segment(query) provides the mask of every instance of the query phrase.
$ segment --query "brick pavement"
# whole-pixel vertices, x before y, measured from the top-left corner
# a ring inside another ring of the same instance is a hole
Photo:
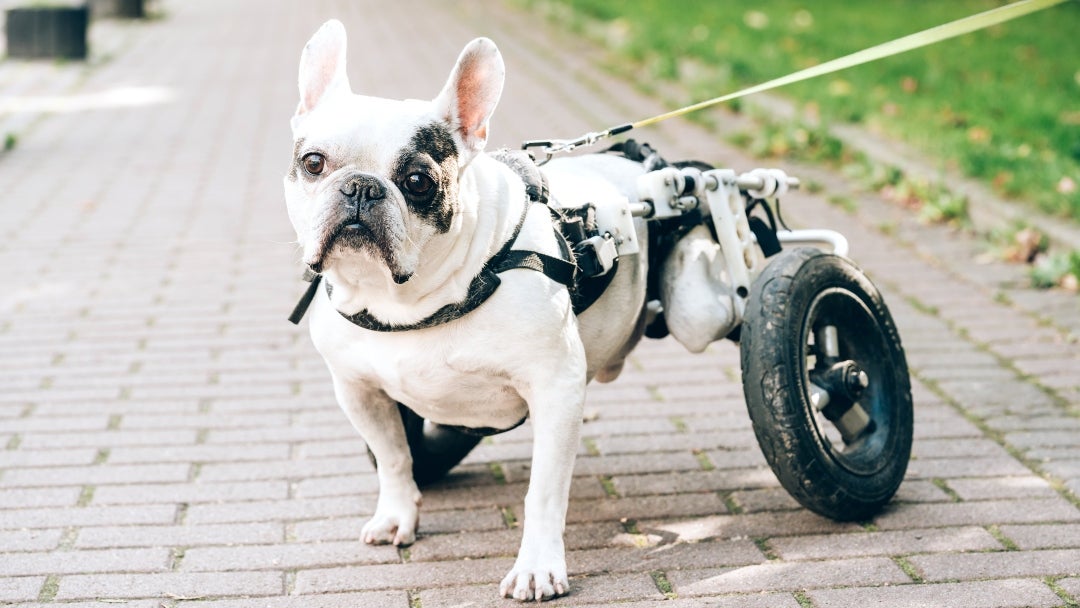
[[[356,89],[385,96],[429,97],[437,91],[462,45],[475,34],[494,37],[506,56],[510,79],[492,130],[494,142],[512,146],[528,136],[567,136],[651,114],[662,107],[595,67],[601,51],[515,9],[406,0],[388,5],[328,0],[312,3],[189,0],[163,3],[164,18],[130,26],[94,25],[117,49],[86,67],[0,63],[0,99],[71,95],[110,100],[109,91],[143,91],[144,105],[0,116],[19,135],[17,149],[0,157],[0,266],[8,278],[0,306],[0,602],[14,606],[251,608],[268,606],[425,608],[503,605],[494,588],[516,551],[529,452],[529,427],[485,441],[448,480],[426,491],[420,540],[408,549],[362,546],[358,528],[374,508],[377,486],[363,447],[334,404],[326,372],[304,333],[283,321],[301,285],[278,180],[286,169],[298,50],[317,24],[332,15],[345,21],[351,35],[350,73]],[[796,173],[824,184],[824,193],[794,195],[784,211],[791,224],[837,228],[850,237],[854,257],[880,284],[899,324],[914,374],[916,438],[909,474],[894,503],[870,522],[838,524],[807,513],[780,489],[755,445],[738,382],[738,351],[728,343],[692,357],[671,341],[643,343],[618,383],[592,387],[573,488],[567,537],[573,594],[558,605],[699,606],[1076,606],[1080,597],[1080,307],[1074,295],[1029,290],[1015,267],[977,262],[978,243],[943,228],[920,226],[906,214],[817,167],[799,167]],[[676,121],[642,134],[672,157],[693,156],[744,169],[759,165],[697,126]],[[853,214],[826,203],[828,194],[850,195],[860,204]]]

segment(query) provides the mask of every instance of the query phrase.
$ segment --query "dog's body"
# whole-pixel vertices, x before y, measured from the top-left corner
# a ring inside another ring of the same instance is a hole
[[[574,316],[567,288],[533,269],[515,269],[500,274],[501,286],[478,309],[449,322],[422,329],[382,332],[358,327],[344,317],[363,311],[386,324],[408,326],[468,297],[470,282],[512,237],[526,206],[531,206],[513,247],[558,257],[562,254],[547,207],[529,202],[520,176],[483,152],[488,122],[503,87],[503,62],[492,42],[480,38],[465,48],[441,94],[433,102],[395,101],[352,95],[344,70],[345,36],[341,23],[327,22],[305,47],[300,70],[301,101],[292,123],[295,140],[292,170],[284,181],[289,211],[308,265],[322,273],[333,294],[320,289],[311,310],[311,335],[331,372],[338,401],[377,459],[380,493],[375,514],[361,532],[364,542],[404,544],[414,542],[420,502],[398,402],[434,423],[475,428],[509,429],[528,416],[534,429],[534,449],[521,548],[515,566],[502,582],[500,593],[523,600],[553,597],[569,590],[562,537],[587,380],[613,380],[644,327],[646,243],[644,222],[635,223],[640,253],[622,257],[614,280],[599,300],[579,316]],[[545,167],[554,199],[567,207],[587,201],[600,206],[635,200],[635,178],[644,171],[639,164],[611,156],[591,156],[554,162]]]

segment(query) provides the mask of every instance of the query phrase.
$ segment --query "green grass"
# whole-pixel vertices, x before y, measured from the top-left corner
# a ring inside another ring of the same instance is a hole
[[[1033,284],[1037,287],[1047,288],[1059,286],[1075,292],[1080,290],[1080,250],[1072,250],[1064,252],[1060,252],[1047,256],[1037,261],[1030,271]]]
[[[938,161],[941,167],[954,167],[993,186],[1000,194],[1025,200],[1051,214],[1080,220],[1080,63],[1080,2],[1069,3],[933,46],[780,89],[779,93],[797,102],[803,115],[816,119],[859,123],[867,129],[904,140]],[[707,1],[703,0],[524,0],[542,12],[553,15],[605,43],[612,50],[614,67],[657,91],[665,81],[676,81],[688,88],[694,101],[715,97],[902,36],[1004,4],[997,0],[885,0],[874,2],[779,0],[763,3],[752,0]]]
[[[661,571],[652,571],[650,574],[657,589],[669,599],[675,599],[676,595],[671,584],[667,578],[665,573]]]

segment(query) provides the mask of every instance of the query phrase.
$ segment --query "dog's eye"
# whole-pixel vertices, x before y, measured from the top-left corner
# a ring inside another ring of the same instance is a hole
[[[404,183],[405,188],[412,196],[423,197],[431,194],[435,186],[434,182],[428,175],[421,173],[412,173],[405,178]]]
[[[321,154],[315,153],[311,153],[304,156],[301,161],[305,171],[309,174],[315,176],[319,175],[324,171],[325,165],[325,159]]]

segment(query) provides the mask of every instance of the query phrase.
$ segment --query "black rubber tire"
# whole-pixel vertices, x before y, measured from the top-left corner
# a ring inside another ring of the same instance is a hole
[[[910,456],[913,427],[913,411],[908,370],[898,331],[878,290],[857,266],[845,258],[812,249],[785,250],[773,259],[752,286],[741,330],[741,359],[745,397],[757,440],[766,458],[784,488],[804,507],[837,521],[867,520],[892,498],[904,477]],[[853,360],[868,374],[870,383],[858,401],[874,421],[874,430],[849,445],[837,444],[829,435],[829,422],[810,405],[808,390],[808,358],[812,353],[809,340],[815,324],[837,326],[841,358]]]
[[[481,440],[482,436],[467,434],[438,424],[425,425],[425,420],[406,406],[398,404],[413,461],[413,475],[418,486],[425,486],[442,478],[467,455]],[[368,455],[373,465],[377,468],[377,460],[369,448]]]

